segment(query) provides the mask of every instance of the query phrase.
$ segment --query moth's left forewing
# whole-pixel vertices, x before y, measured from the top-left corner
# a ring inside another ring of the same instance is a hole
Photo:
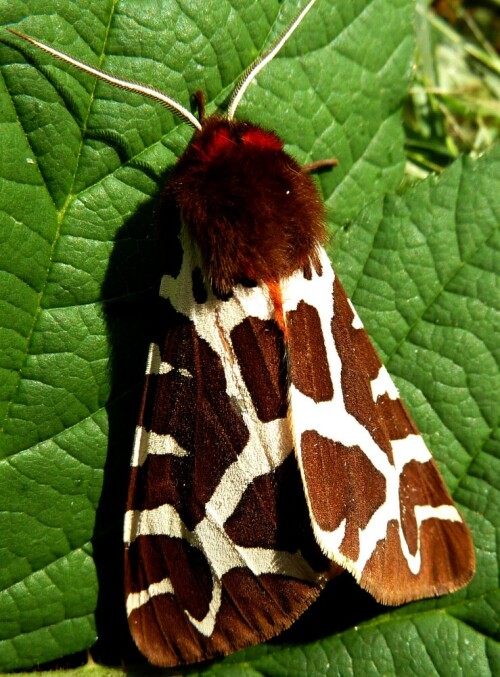
[[[474,571],[474,551],[469,532],[454,504],[423,440],[400,398],[397,389],[382,364],[361,322],[334,273],[326,254],[322,251],[321,270],[313,272],[309,280],[298,274],[284,281],[283,292],[290,370],[290,413],[295,447],[315,535],[323,551],[336,562],[353,573],[359,582],[380,602],[394,604],[456,590],[469,581]]]
[[[133,456],[125,533],[125,556],[127,609],[130,627],[137,645],[153,664],[164,665],[200,661],[266,640],[288,627],[311,604],[335,569],[321,552],[312,533],[287,418],[287,375],[282,333],[272,317],[273,306],[264,285],[247,288],[237,284],[228,298],[218,298],[206,285],[189,242],[182,241],[183,263],[177,274],[164,276],[161,287],[163,331],[151,348],[142,409]]]

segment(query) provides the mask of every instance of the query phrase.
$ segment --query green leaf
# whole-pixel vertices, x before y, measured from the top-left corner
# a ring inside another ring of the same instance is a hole
[[[154,209],[166,173],[188,142],[191,133],[166,110],[60,64],[2,31],[0,111],[0,422],[0,671],[29,667],[85,649],[100,637],[98,658],[117,661],[128,653],[121,587],[121,533],[129,461],[160,266],[153,237]],[[471,528],[478,552],[478,574],[465,592],[392,611],[376,605],[343,575],[293,630],[272,643],[232,655],[209,669],[217,674],[492,674],[499,671],[498,632],[498,346],[494,336],[498,317],[497,274],[499,154],[495,152],[476,163],[458,160],[438,181],[431,179],[403,197],[392,196],[405,168],[400,114],[411,68],[413,3],[408,0],[319,0],[295,35],[248,91],[238,115],[275,129],[300,162],[336,156],[340,166],[319,178],[331,215],[335,265],[424,433]],[[241,73],[294,15],[296,3],[205,0],[198,3],[95,0],[85,3],[32,0],[24,4],[0,0],[2,22],[118,75],[154,84],[187,106],[196,88],[206,92],[209,112],[224,103]]]

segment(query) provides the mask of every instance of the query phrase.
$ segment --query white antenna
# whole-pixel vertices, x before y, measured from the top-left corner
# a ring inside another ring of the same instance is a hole
[[[154,87],[146,86],[140,83],[119,78],[103,70],[93,67],[70,56],[46,44],[31,37],[18,32],[11,28],[7,28],[10,32],[42,50],[75,67],[98,78],[99,79],[117,87],[148,97],[158,102],[168,108],[171,112],[184,118],[190,125],[201,131],[202,126],[199,120],[188,110],[179,103],[161,92]]]
[[[231,97],[227,113],[227,119],[232,120],[243,95],[250,84],[258,74],[274,57],[280,50],[303,20],[317,0],[310,0],[308,3],[292,21],[270,49],[262,55],[257,58],[246,71],[240,81],[237,85]]]
[[[119,88],[145,96],[168,108],[171,112],[182,117],[189,124],[197,130],[202,130],[202,124],[191,112],[179,103],[154,87],[144,85],[138,82],[123,79],[115,76],[108,72],[78,60],[34,38],[19,32],[9,27],[8,29],[11,33],[53,56],[101,80]],[[276,55],[301,23],[317,0],[309,0],[308,4],[302,9],[272,46],[254,61],[246,71],[235,88],[231,97],[227,113],[227,119],[232,120],[243,95],[250,84],[258,74]]]

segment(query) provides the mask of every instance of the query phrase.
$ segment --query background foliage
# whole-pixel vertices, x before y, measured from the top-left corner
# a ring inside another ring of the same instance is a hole
[[[268,644],[243,651],[205,669],[200,674],[276,675],[499,674],[498,621],[499,462],[498,457],[498,274],[500,159],[498,148],[479,158],[458,159],[438,178],[432,177],[397,196],[406,164],[402,111],[405,104],[410,176],[447,165],[459,152],[446,114],[458,91],[443,100],[420,67],[408,98],[417,27],[417,64],[435,54],[426,6],[408,0],[320,0],[294,37],[248,92],[238,114],[277,131],[300,162],[336,156],[340,167],[318,178],[330,213],[332,254],[336,268],[439,463],[449,487],[473,531],[478,560],[478,573],[468,588],[453,595],[392,610],[377,605],[346,576],[339,578],[292,630]],[[28,668],[92,647],[94,659],[101,664],[136,661],[140,675],[146,670],[128,643],[121,591],[121,528],[130,453],[160,267],[153,237],[154,210],[161,185],[192,133],[162,108],[60,65],[2,31],[0,110],[0,532],[0,670]],[[241,73],[296,12],[297,3],[267,0],[123,1],[0,0],[0,20],[72,54],[128,78],[154,83],[187,106],[195,89],[205,90],[210,112],[223,105]],[[482,150],[495,138],[498,107],[461,110],[458,122],[489,133],[461,150]],[[113,671],[90,664],[84,652],[57,666],[84,664],[80,671],[105,675]],[[492,53],[486,70],[473,75],[495,92],[496,58]]]

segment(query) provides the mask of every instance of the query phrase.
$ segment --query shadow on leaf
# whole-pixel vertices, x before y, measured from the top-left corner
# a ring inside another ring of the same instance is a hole
[[[99,590],[96,617],[98,641],[93,650],[94,658],[105,665],[140,660],[129,633],[125,611],[123,583],[123,522],[126,506],[130,461],[136,422],[140,404],[149,344],[155,320],[161,267],[154,232],[154,212],[157,200],[150,200],[129,219],[117,235],[102,290],[103,305],[111,351],[110,369],[111,391],[107,406],[109,425],[108,449],[101,496],[96,516],[93,541],[95,561],[99,583]]]

